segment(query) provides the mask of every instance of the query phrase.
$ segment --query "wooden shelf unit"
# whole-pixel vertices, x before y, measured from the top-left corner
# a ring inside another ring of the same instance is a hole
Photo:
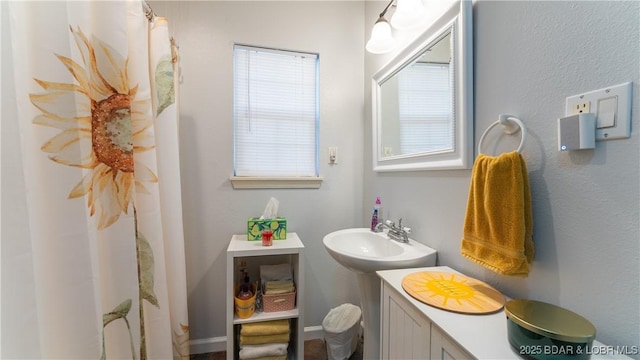
[[[227,250],[227,297],[226,322],[227,344],[227,360],[238,359],[236,339],[237,329],[241,324],[282,319],[291,319],[291,339],[289,343],[289,359],[304,359],[304,277],[303,252],[304,246],[296,233],[288,233],[286,240],[273,240],[273,246],[262,246],[261,241],[248,241],[246,235],[233,235]],[[239,265],[242,260],[247,261],[247,268],[251,283],[259,279],[259,265],[273,265],[281,263],[288,263],[292,265],[294,281],[296,286],[296,298],[295,307],[291,310],[275,312],[256,312],[251,317],[244,319],[238,318],[234,311],[234,285],[239,282],[240,274]]]

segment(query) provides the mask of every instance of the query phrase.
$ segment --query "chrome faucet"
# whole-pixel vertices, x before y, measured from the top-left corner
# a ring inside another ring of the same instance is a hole
[[[396,224],[390,220],[386,220],[385,222],[378,223],[375,228],[374,232],[382,232],[384,228],[388,228],[388,236],[392,239],[400,242],[407,243],[409,242],[408,235],[411,231],[411,228],[402,226],[402,219],[400,218],[398,222],[398,226],[394,225]]]

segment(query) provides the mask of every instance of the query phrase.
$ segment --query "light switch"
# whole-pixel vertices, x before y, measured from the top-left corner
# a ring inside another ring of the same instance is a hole
[[[608,98],[598,100],[598,105],[597,122],[596,126],[598,129],[605,128],[614,127],[617,115],[618,100],[617,96],[613,96]]]
[[[330,147],[328,148],[329,158],[329,164],[331,165],[335,165],[338,163],[337,154],[338,150],[337,147]]]

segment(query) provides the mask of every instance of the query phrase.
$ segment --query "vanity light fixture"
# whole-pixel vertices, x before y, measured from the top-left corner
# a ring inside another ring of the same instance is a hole
[[[420,25],[426,15],[426,9],[423,5],[422,0],[397,0],[396,3],[397,8],[391,20],[391,24],[395,29],[404,30],[414,29]]]
[[[396,42],[392,35],[392,30],[391,26],[399,30],[406,30],[415,28],[420,25],[426,14],[426,10],[422,3],[422,0],[391,0],[380,14],[378,19],[372,29],[370,38],[366,45],[366,50],[371,53],[376,54],[382,54],[390,52],[395,48]],[[396,8],[390,24],[384,16],[392,5]]]

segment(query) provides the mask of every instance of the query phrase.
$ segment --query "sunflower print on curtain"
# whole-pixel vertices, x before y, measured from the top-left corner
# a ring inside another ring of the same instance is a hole
[[[165,335],[156,338],[148,332],[160,332],[155,327],[158,322],[168,322],[166,308],[170,305],[166,270],[156,268],[156,258],[164,264],[164,252],[162,243],[172,239],[162,239],[163,224],[152,204],[144,205],[145,196],[153,197],[157,208],[158,184],[154,121],[161,113],[175,102],[173,69],[170,52],[159,61],[153,70],[145,72],[155,77],[147,80],[156,86],[151,90],[148,83],[144,91],[137,81],[145,71],[133,60],[146,59],[148,69],[149,54],[140,54],[132,50],[128,55],[117,51],[116,47],[78,26],[70,25],[69,30],[79,56],[52,54],[52,59],[57,59],[75,80],[69,83],[52,81],[42,78],[33,78],[42,91],[29,94],[30,102],[41,112],[32,120],[33,124],[59,130],[40,147],[51,161],[64,166],[82,169],[83,176],[68,189],[68,199],[74,200],[85,199],[88,215],[98,232],[104,232],[116,225],[123,216],[132,216],[134,232],[130,238],[134,244],[137,273],[137,291],[115,303],[102,305],[106,310],[102,316],[101,358],[109,358],[110,338],[105,330],[119,322],[118,331],[126,329],[131,357],[143,359],[167,353],[163,350],[148,351],[154,344],[173,343],[173,357],[188,357],[188,327],[186,319],[186,308],[166,332],[171,341],[161,340]],[[154,312],[154,327],[144,322],[153,311],[148,305],[158,309],[165,308],[164,313]],[[156,292],[158,273],[163,283],[159,297]],[[131,75],[137,66],[137,76],[134,80]],[[100,241],[116,241],[101,236]],[[128,45],[129,50],[141,47]],[[141,206],[147,209],[140,215]],[[114,280],[100,280],[107,283]]]

